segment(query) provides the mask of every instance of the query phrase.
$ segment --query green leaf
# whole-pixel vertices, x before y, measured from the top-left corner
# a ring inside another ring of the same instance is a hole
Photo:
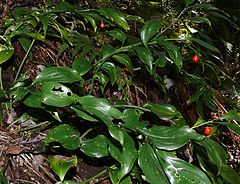
[[[122,164],[118,173],[118,181],[121,181],[131,170],[135,161],[137,158],[137,151],[135,147],[135,144],[131,137],[125,132],[124,133],[124,140],[122,146],[122,148],[120,148],[109,141],[109,151],[112,157],[114,158]]]
[[[109,18],[115,22],[124,29],[126,30],[130,30],[130,28],[126,20],[125,19],[125,15],[122,13],[110,8],[102,8],[97,11],[101,14],[102,14],[108,18]]]
[[[89,115],[85,112],[84,112],[81,110],[75,107],[71,107],[72,110],[76,112],[78,116],[88,121],[94,122],[98,122],[98,120]]]
[[[70,12],[74,12],[75,11],[75,7],[70,4],[69,3],[65,1],[62,1],[54,7],[51,11],[52,12],[57,12],[55,13],[60,12],[65,12],[63,13]]]
[[[199,100],[199,97],[203,94],[206,89],[205,86],[200,86],[196,89],[198,90],[192,95],[188,101],[189,103],[196,102],[194,101]]]
[[[220,117],[220,119],[224,119],[235,120],[240,122],[240,114],[236,111],[238,110],[230,110],[229,112]]]
[[[94,18],[93,18],[89,15],[86,15],[84,16],[86,20],[87,18],[88,23],[89,21],[92,26],[94,30],[95,33],[97,29],[97,27],[96,22]]]
[[[99,98],[92,96],[88,95],[90,96],[84,96],[79,98],[79,102],[83,107],[84,109],[100,118],[103,117],[113,117],[119,119],[122,117],[122,113],[116,108],[113,107],[107,100],[103,98]]]
[[[211,22],[208,18],[204,17],[198,17],[194,18],[190,18],[191,21],[195,23],[205,23],[209,25],[211,28]]]
[[[164,126],[154,126],[154,127],[147,129],[143,129],[142,132],[157,148],[171,151],[179,148],[183,146],[188,142],[191,140],[195,140],[199,141],[203,140],[206,136],[197,133],[191,128],[187,126],[178,126],[174,127]]]
[[[240,126],[230,122],[213,122],[216,123],[224,125],[230,130],[239,135],[240,135]]]
[[[70,105],[76,101],[73,94],[71,90],[65,86],[56,82],[46,82],[41,85],[42,98],[42,102],[47,105],[58,107],[62,107]]]
[[[49,67],[42,71],[36,78],[33,83],[34,84],[45,82],[54,82],[69,83],[78,82],[82,82],[84,81],[81,77],[79,73],[77,71],[67,67]]]
[[[82,58],[79,57],[75,58],[72,64],[72,68],[81,76],[86,74],[93,66],[90,61],[88,61],[82,57],[80,57]]]
[[[145,47],[147,47],[147,45],[150,39],[161,29],[163,25],[160,21],[161,20],[150,20],[146,22],[144,26],[141,30],[140,33],[141,39]]]
[[[168,184],[170,183],[160,163],[158,158],[153,149],[149,144],[145,144],[144,146],[140,148],[138,160],[138,164],[141,169],[142,169],[143,173],[146,178],[146,181],[152,184],[156,184],[160,182],[164,184]]]
[[[195,42],[204,47],[214,52],[218,52],[219,53],[220,52],[219,49],[208,43],[204,41],[197,38],[193,38],[192,36],[191,41]]]
[[[21,86],[17,88],[16,91],[13,92],[11,96],[14,96],[12,97],[16,100],[14,101],[19,101],[23,99],[30,91],[31,90],[27,87],[21,87]]]
[[[167,120],[172,119],[174,117],[179,117],[180,119],[181,115],[174,106],[167,104],[155,104],[151,102],[146,102],[148,103],[145,103],[143,107],[150,110],[152,112],[157,115],[160,119]]]
[[[80,147],[80,150],[90,157],[94,157],[98,158],[108,156],[108,139],[103,135],[98,135],[98,136],[92,139],[90,139],[83,141]]]
[[[80,133],[75,129],[71,126],[67,124],[61,124],[48,132],[47,136],[44,141],[45,145],[48,145],[53,142],[58,142],[65,148],[69,150],[74,150],[78,148],[79,148],[80,144]]]
[[[195,124],[194,124],[192,128],[198,127],[205,124],[206,122],[204,119],[200,118],[198,118],[198,119]]]
[[[10,59],[12,56],[14,52],[14,48],[11,46],[1,45],[0,43],[0,64],[1,64]]]
[[[183,67],[182,66],[183,61],[181,52],[179,51],[178,47],[170,42],[164,41],[164,39],[162,38],[158,38],[157,41],[158,45],[159,45],[165,49],[168,54],[175,65],[179,68]]]
[[[95,74],[94,72],[93,78],[98,81],[102,84],[100,87],[100,88],[103,94],[104,92],[104,90],[109,81],[109,80],[108,76],[104,74],[101,72],[96,72]]]
[[[204,172],[195,166],[185,161],[173,156],[166,152],[158,150],[157,153],[157,155],[162,162],[161,161],[164,170],[169,179],[171,183],[176,184],[189,184],[193,183],[193,184],[197,183],[208,184],[212,184],[211,182]]]
[[[133,73],[133,66],[131,60],[127,54],[118,54],[111,56],[117,61],[120,63],[125,65],[129,70],[129,72]]]
[[[122,146],[124,143],[124,134],[122,129],[114,124],[112,121],[112,118],[110,117],[100,117],[100,118],[107,126],[110,134],[115,140],[119,141]]]
[[[118,78],[116,66],[112,63],[110,62],[106,62],[102,65],[101,70],[105,71],[108,75],[111,82],[111,85],[114,85],[116,82]]]
[[[221,172],[220,170],[220,174],[225,181],[231,184],[235,184],[240,183],[240,177],[238,173],[233,169],[229,166],[225,164],[222,167]]]
[[[42,94],[39,92],[32,92],[32,94],[25,99],[23,103],[28,106],[34,108],[40,108],[40,109],[44,108],[42,104]]]
[[[8,182],[2,171],[0,171],[0,183],[3,184],[8,184]]]
[[[115,40],[115,39],[120,41],[121,43],[122,41],[122,45],[124,43],[126,39],[126,35],[125,34],[122,30],[118,29],[115,29],[111,30],[107,33],[114,38],[112,39]]]
[[[66,174],[68,170],[72,167],[76,166],[77,164],[77,156],[68,157],[58,156],[51,156],[50,159],[50,164],[52,168],[52,169],[59,177],[62,183],[62,181],[63,181]]]
[[[225,162],[227,158],[227,154],[225,150],[218,144],[214,141],[207,137],[202,141],[196,143],[204,147],[207,152],[208,157],[212,163],[216,165],[218,169],[218,175],[221,171],[221,169],[224,162],[225,164]]]
[[[166,66],[167,62],[168,62],[166,58],[166,56],[161,54],[154,63],[157,67],[162,67]]]
[[[185,0],[186,7],[187,6],[188,6],[194,2],[196,0]]]
[[[140,116],[144,113],[142,111],[135,109],[127,109],[123,111],[122,119],[124,123],[123,125],[128,128],[132,130],[140,130],[147,126],[148,123],[147,122],[143,122],[139,120]]]
[[[152,74],[153,66],[153,61],[154,59],[150,50],[144,47],[135,47],[135,51],[136,51],[138,56],[143,63],[147,65],[148,71],[149,69],[150,74]]]
[[[30,46],[32,41],[29,39],[23,37],[18,39],[25,52],[27,52]]]
[[[5,97],[6,93],[1,87],[0,89],[0,100],[1,100]]]
[[[131,178],[130,176],[124,177],[119,183],[118,178],[119,168],[115,166],[114,167],[110,167],[109,170],[110,178],[112,183],[115,184],[132,184]]]

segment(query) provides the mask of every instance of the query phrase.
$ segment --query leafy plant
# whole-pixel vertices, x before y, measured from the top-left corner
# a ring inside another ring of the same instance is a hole
[[[220,52],[211,36],[202,31],[205,25],[211,28],[213,24],[208,16],[210,12],[227,20],[229,19],[226,13],[208,3],[202,3],[186,0],[185,7],[171,23],[167,24],[163,20],[155,19],[144,21],[141,17],[129,15],[118,11],[112,8],[86,9],[72,5],[64,1],[50,9],[29,10],[18,8],[14,11],[15,22],[7,28],[3,36],[9,46],[3,46],[3,52],[10,52],[1,59],[3,63],[13,55],[13,48],[9,47],[12,40],[15,36],[24,49],[26,54],[18,71],[12,88],[9,97],[13,103],[20,102],[36,110],[40,109],[52,115],[56,123],[50,131],[44,141],[46,147],[57,143],[67,150],[78,150],[90,157],[102,158],[110,157],[115,160],[113,166],[109,167],[110,178],[113,184],[131,183],[135,180],[139,180],[140,184],[144,180],[150,183],[206,183],[240,183],[240,176],[226,164],[227,154],[214,135],[219,126],[224,126],[233,132],[239,135],[240,129],[236,121],[240,120],[239,112],[233,110],[214,120],[205,120],[202,109],[216,110],[214,87],[220,85],[221,80],[220,76],[222,72],[217,63],[222,63]],[[175,106],[165,103],[154,103],[146,100],[142,105],[114,100],[110,102],[104,95],[107,89],[117,89],[122,92],[136,81],[143,74],[148,77],[166,94],[170,91],[164,81],[164,75],[172,78],[170,71],[174,71],[174,80],[191,88],[191,95],[188,96],[187,103],[195,105],[199,112],[199,119],[195,122],[189,122]],[[36,41],[42,42],[54,38],[61,38],[61,47],[57,57],[66,52],[70,52],[73,61],[70,67],[61,67],[51,66],[40,72],[34,80],[29,80],[25,75],[19,76],[22,67]],[[70,158],[51,157],[50,162],[53,170],[64,184],[65,175],[69,169],[77,164],[77,158],[74,156]],[[59,115],[60,109],[65,113],[73,113],[80,119],[89,123],[91,128],[82,132],[74,122],[66,122],[61,120],[64,115]],[[103,29],[110,29],[104,37],[107,41],[103,44],[95,43],[89,35],[93,34],[100,36]],[[129,21],[134,21],[143,26],[138,34],[132,35],[126,31],[132,30]],[[177,154],[187,148],[192,152],[188,155],[189,163]],[[186,19],[185,33],[175,27]],[[95,131],[95,124],[104,127],[104,133]],[[62,20],[71,20],[72,27],[62,24]],[[205,126],[212,128],[210,133],[202,134]],[[99,31],[97,24],[104,23]],[[94,30],[86,33],[86,27]],[[199,13],[192,15],[193,10]],[[18,19],[21,15],[24,19]],[[92,95],[97,93],[99,97]],[[192,61],[193,56],[197,58]],[[100,91],[95,88],[99,87]]]

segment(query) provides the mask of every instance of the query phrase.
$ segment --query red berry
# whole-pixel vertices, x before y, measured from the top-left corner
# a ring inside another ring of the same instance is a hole
[[[164,120],[164,122],[169,123],[172,121],[170,120]]]
[[[127,73],[129,71],[128,67],[126,67],[125,70]]]
[[[200,59],[197,55],[194,55],[192,58],[193,62],[197,63]]]
[[[210,135],[212,131],[212,127],[206,127],[204,130],[204,135],[206,136]]]
[[[104,22],[102,21],[101,20],[100,27],[102,30],[105,26]]]

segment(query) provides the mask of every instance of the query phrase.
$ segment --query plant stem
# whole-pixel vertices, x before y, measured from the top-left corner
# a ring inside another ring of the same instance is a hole
[[[187,10],[193,7],[194,6],[187,6],[189,7],[185,7],[179,14],[174,21],[171,21],[173,22],[162,31],[158,34],[157,33],[156,39],[158,37],[165,32],[175,24],[178,20],[185,12]]]
[[[87,179],[84,181],[79,183],[79,184],[83,184],[88,183],[94,179],[95,179],[99,177],[108,171],[108,169],[106,169],[102,171],[92,177]]]
[[[151,111],[147,109],[142,107],[131,105],[113,105],[113,107],[124,107],[133,108],[140,109],[141,110],[150,112]]]
[[[25,64],[27,58],[32,48],[34,43],[35,43],[36,39],[33,39],[27,51],[27,52],[24,57],[21,63],[21,64],[18,69],[17,73],[15,77],[14,82],[15,83],[18,78],[20,73],[22,69],[24,64]]]

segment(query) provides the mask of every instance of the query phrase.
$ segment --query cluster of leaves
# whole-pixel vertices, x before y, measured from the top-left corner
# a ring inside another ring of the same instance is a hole
[[[239,183],[240,179],[237,173],[226,164],[227,154],[222,146],[208,136],[201,135],[201,127],[208,125],[214,127],[216,132],[218,126],[225,126],[231,131],[239,135],[240,131],[239,125],[224,120],[240,121],[240,116],[237,111],[233,110],[217,119],[209,121],[200,118],[191,128],[176,107],[168,104],[156,104],[148,101],[141,107],[133,104],[110,102],[105,98],[98,98],[91,95],[97,82],[103,95],[107,87],[116,87],[121,90],[123,85],[118,77],[126,67],[129,77],[133,77],[145,72],[156,81],[163,91],[168,92],[162,73],[169,70],[175,71],[175,76],[194,88],[195,92],[189,99],[189,103],[197,103],[200,115],[204,115],[202,109],[206,106],[215,111],[213,86],[219,86],[221,73],[216,62],[222,63],[219,54],[219,49],[214,46],[214,42],[201,28],[203,23],[211,28],[212,24],[204,12],[214,12],[228,20],[227,14],[221,10],[207,3],[196,3],[186,0],[186,6],[180,13],[176,20],[168,25],[158,19],[149,20],[145,22],[141,17],[121,13],[111,8],[85,9],[75,6],[63,1],[55,7],[36,9],[17,8],[14,12],[14,20],[5,20],[6,31],[2,37],[3,42],[0,46],[0,64],[12,58],[14,51],[12,44],[15,38],[19,41],[26,53],[23,63],[30,53],[35,41],[43,42],[49,39],[59,39],[63,42],[58,56],[65,52],[71,50],[73,63],[71,67],[47,67],[29,84],[29,78],[27,73],[20,76],[21,66],[9,94],[5,94],[2,87],[1,93],[12,103],[21,102],[29,107],[45,111],[51,115],[59,125],[50,130],[45,140],[45,145],[50,146],[57,142],[66,150],[79,150],[90,157],[102,158],[111,157],[115,159],[117,163],[109,168],[110,177],[112,182],[118,184],[132,183],[132,180],[146,181],[153,184],[160,183]],[[63,179],[69,168],[77,164],[77,156],[69,158],[52,157],[50,160],[53,170],[64,184],[70,182]],[[86,31],[92,27],[94,34],[98,32],[98,24],[102,21],[107,25],[108,33],[111,42],[99,48],[93,44]],[[62,122],[62,115],[58,114],[58,109],[64,109],[68,112],[74,113],[81,119],[92,124],[92,128],[84,132],[80,132],[73,123]],[[190,13],[183,19],[190,21],[192,25],[185,34],[177,35],[172,27],[184,13],[194,11],[200,12],[194,16]],[[187,145],[192,156],[196,157],[191,164],[177,156],[177,151]],[[130,30],[129,22],[134,21],[143,25],[138,35],[134,36],[126,32]],[[104,125],[106,133],[95,133],[93,137],[89,137],[89,132],[93,132],[96,124]],[[201,58],[198,63],[192,63],[191,59],[194,54]],[[154,123],[151,119],[143,119],[146,114],[156,118],[158,123]],[[87,84],[91,86],[88,94],[84,89]]]

